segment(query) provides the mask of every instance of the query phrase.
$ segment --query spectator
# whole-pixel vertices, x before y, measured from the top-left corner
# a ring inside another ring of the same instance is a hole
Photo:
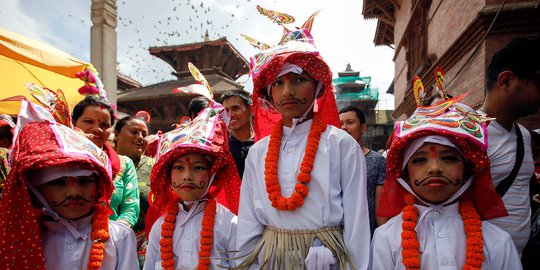
[[[188,114],[192,121],[196,117],[200,111],[209,106],[209,101],[206,97],[202,96],[197,96],[191,100],[188,106]]]
[[[364,146],[362,142],[362,136],[365,132],[367,127],[365,113],[357,107],[353,106],[349,106],[342,109],[339,113],[341,128],[352,136],[358,143],[366,160],[367,182],[367,188],[366,192],[368,203],[370,223],[370,230],[372,236],[376,227],[384,224],[387,220],[387,218],[381,217],[376,217],[375,214],[379,206],[379,201],[382,190],[382,185],[384,184],[386,165],[386,159],[380,154]]]
[[[497,225],[510,234],[520,254],[523,250],[529,238],[531,212],[529,198],[529,181],[534,172],[534,165],[531,150],[531,138],[529,132],[522,126],[516,123],[519,118],[536,113],[540,105],[540,38],[517,38],[499,51],[493,56],[486,72],[486,94],[481,112],[495,118],[488,127],[488,154],[491,164],[492,180],[504,202],[510,216],[490,220],[493,224]],[[515,167],[515,174],[511,173]]]
[[[224,93],[221,98],[221,102],[230,115],[230,122],[229,127],[230,131],[229,140],[229,146],[231,153],[234,158],[240,177],[243,176],[245,160],[247,156],[249,149],[254,143],[252,123],[252,107],[251,109],[252,101],[249,93],[241,90],[233,90]]]
[[[105,143],[112,131],[112,126],[114,123],[114,113],[109,103],[98,97],[92,96],[88,96],[74,107],[72,118],[75,126],[85,132],[89,138],[95,145],[104,150],[110,160],[114,176],[115,191],[110,204],[113,213],[110,218],[131,227],[136,223],[139,215],[139,192],[137,180],[137,175],[132,161],[127,157],[116,153],[112,147]]]

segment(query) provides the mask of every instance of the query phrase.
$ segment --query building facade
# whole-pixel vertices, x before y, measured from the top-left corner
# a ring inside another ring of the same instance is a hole
[[[392,116],[396,119],[403,119],[410,115],[416,107],[412,90],[412,78],[417,75],[421,78],[428,94],[434,89],[435,82],[433,74],[436,67],[441,66],[446,73],[445,80],[445,87],[450,94],[469,93],[464,102],[478,108],[483,102],[485,87],[485,72],[493,54],[516,37],[540,35],[540,5],[538,1],[508,0],[509,1],[485,0],[364,0],[363,14],[366,19],[378,19],[374,41],[375,45],[386,45],[394,48],[395,73],[393,87],[396,108]],[[540,128],[540,111],[536,114],[520,120],[528,129]]]

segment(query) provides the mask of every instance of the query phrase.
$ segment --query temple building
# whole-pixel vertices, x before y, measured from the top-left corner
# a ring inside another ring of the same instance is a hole
[[[460,93],[470,93],[463,101],[477,108],[481,106],[484,98],[486,70],[493,54],[516,37],[540,35],[540,8],[537,0],[511,0],[507,1],[489,0],[456,0],[452,1],[432,0],[363,0],[363,14],[366,19],[378,19],[374,40],[375,45],[385,45],[394,49],[395,74],[393,83],[389,90],[395,97],[395,110],[392,115],[396,119],[403,119],[409,116],[416,108],[412,88],[412,80],[417,74],[422,80],[429,97],[435,83],[433,74],[436,67],[441,66],[446,73],[445,83],[447,91],[454,96]],[[529,129],[540,128],[540,110],[537,114],[520,120]]]
[[[378,88],[372,88],[370,84],[371,82],[371,76],[360,76],[360,72],[352,70],[351,64],[348,64],[345,71],[338,72],[338,77],[333,79],[333,83],[336,89],[335,94],[338,110],[351,105],[358,107],[364,112],[366,119],[367,129],[363,136],[363,145],[373,150],[385,149],[385,145],[388,137],[391,133],[393,128],[393,122],[389,115],[392,111],[384,111],[376,110],[376,106],[379,101],[379,95]]]
[[[181,117],[188,115],[187,108],[190,101],[194,96],[192,95],[173,93],[173,89],[197,83],[188,69],[188,62],[192,62],[207,79],[214,92],[214,99],[219,101],[222,93],[231,90],[240,90],[245,88],[234,80],[249,72],[249,63],[232,45],[225,37],[215,40],[210,40],[206,37],[203,42],[172,46],[149,48],[149,52],[172,66],[174,70],[173,74],[177,79],[137,88],[128,89],[119,93],[117,102],[119,111],[133,115],[140,110],[148,111],[152,117],[149,128],[152,134],[158,130],[165,132],[171,130],[174,123],[178,123]]]

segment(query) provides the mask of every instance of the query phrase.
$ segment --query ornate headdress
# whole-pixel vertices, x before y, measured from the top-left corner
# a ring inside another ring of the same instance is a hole
[[[472,168],[475,178],[466,192],[459,199],[473,202],[480,216],[484,220],[500,217],[508,215],[503,203],[493,186],[490,171],[490,164],[487,154],[487,139],[486,135],[487,123],[491,119],[478,114],[471,107],[458,102],[467,95],[460,95],[454,98],[449,99],[442,87],[443,79],[442,69],[438,68],[435,73],[439,90],[443,101],[435,105],[422,107],[424,88],[419,78],[415,77],[413,83],[413,89],[418,107],[411,117],[403,121],[396,122],[392,138],[391,146],[388,152],[386,177],[381,198],[381,205],[378,211],[377,216],[393,217],[401,212],[405,204],[404,197],[408,192],[399,184],[398,179],[401,175],[405,149],[415,139],[426,136],[439,135],[449,138],[459,149],[466,160],[473,164]]]
[[[49,167],[68,168],[82,168],[99,172],[100,180],[98,184],[99,198],[94,208],[95,212],[93,224],[92,238],[94,242],[91,251],[98,255],[103,253],[104,242],[108,239],[108,229],[109,201],[112,195],[113,187],[110,162],[106,154],[82,134],[72,129],[69,107],[63,98],[61,91],[56,92],[33,85],[28,85],[32,95],[46,107],[31,103],[23,98],[14,136],[14,142],[10,155],[10,161],[12,169],[8,177],[0,206],[0,232],[3,237],[5,244],[0,244],[0,265],[12,269],[45,269],[45,264],[41,242],[40,226],[38,221],[44,213],[41,209],[37,209],[32,206],[31,193],[28,188],[33,189],[32,184],[28,180],[27,172]],[[89,269],[99,268],[101,264],[101,259],[95,259],[91,256],[89,263]],[[46,210],[54,219],[63,219],[50,209]],[[94,234],[94,230],[99,230],[99,233]]]
[[[272,83],[278,75],[283,65],[287,63],[295,65],[301,68],[317,81],[322,84],[324,93],[318,98],[313,110],[321,113],[326,124],[339,125],[339,120],[336,102],[333,92],[332,77],[332,73],[329,67],[320,55],[318,49],[315,47],[313,38],[310,32],[313,24],[314,19],[318,11],[311,15],[308,19],[301,27],[294,30],[290,30],[283,25],[294,22],[294,18],[287,14],[265,9],[257,6],[260,13],[273,21],[283,27],[284,33],[279,43],[275,46],[271,46],[246,35],[242,35],[248,42],[262,51],[250,59],[251,73],[253,80],[254,87],[253,94],[253,107],[255,118],[255,140],[258,140],[270,134],[272,128],[278,121],[281,117],[277,111],[271,109],[267,110],[265,105],[266,91],[266,87]]]
[[[170,189],[170,164],[184,154],[195,152],[211,156],[213,165],[209,174],[216,174],[208,193],[209,198],[217,197],[219,202],[236,214],[238,210],[238,204],[240,180],[233,157],[230,153],[228,143],[228,117],[222,105],[212,100],[210,106],[202,111],[193,121],[186,125],[182,125],[171,131],[163,134],[160,138],[156,159],[151,175],[151,188],[156,200],[152,203],[159,209],[165,206],[178,196]],[[190,69],[196,74],[195,78],[204,85],[205,78],[190,62]],[[205,88],[209,88],[208,83]],[[210,89],[206,90],[211,93]]]

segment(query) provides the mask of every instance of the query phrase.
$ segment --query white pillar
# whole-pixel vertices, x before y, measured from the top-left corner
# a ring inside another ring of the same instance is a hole
[[[102,79],[108,98],[111,103],[116,105],[117,77],[116,62],[117,64],[117,35],[116,31],[117,21],[117,9],[116,0],[92,0],[91,17],[93,25],[91,28],[91,62],[100,74],[100,78]]]

